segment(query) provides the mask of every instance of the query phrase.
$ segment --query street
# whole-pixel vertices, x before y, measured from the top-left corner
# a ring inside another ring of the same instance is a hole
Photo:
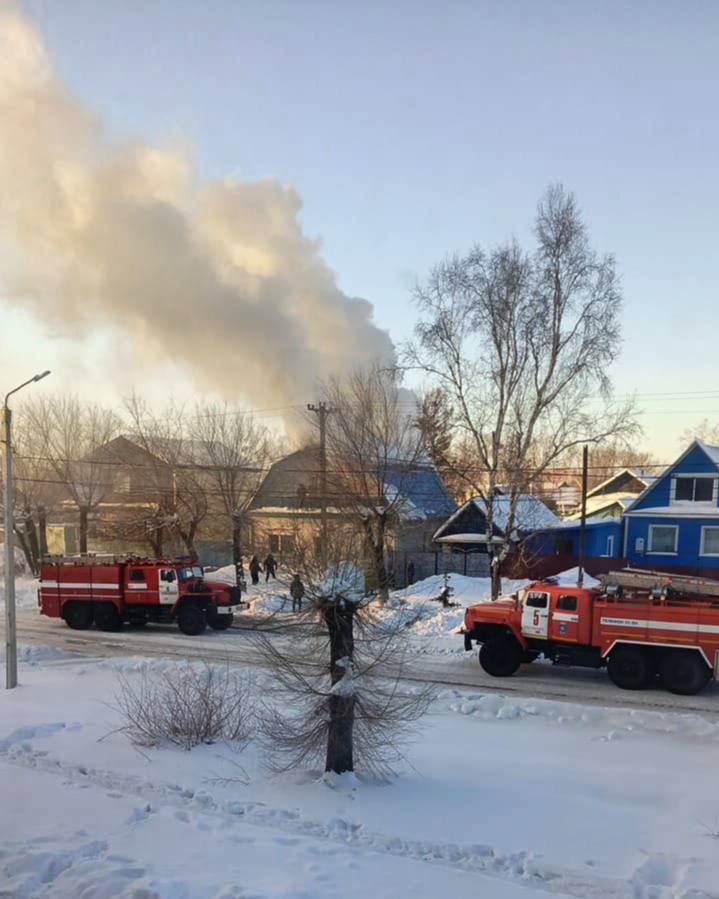
[[[480,668],[475,653],[439,654],[422,654],[421,641],[415,640],[418,650],[411,665],[405,671],[405,679],[450,687],[473,688],[479,691],[599,706],[661,711],[672,709],[686,713],[697,713],[707,718],[719,718],[719,686],[714,681],[700,695],[686,697],[674,695],[658,687],[637,692],[620,690],[612,684],[604,670],[556,667],[542,662],[523,666],[516,676],[504,679],[492,678]],[[46,644],[72,654],[91,658],[134,655],[152,657],[168,657],[230,663],[234,665],[255,666],[262,662],[253,642],[253,635],[258,619],[251,619],[251,626],[243,626],[242,616],[238,616],[235,626],[228,632],[208,632],[200,637],[186,637],[172,626],[151,625],[141,630],[126,629],[119,633],[71,630],[60,620],[41,617],[35,609],[18,609],[17,618],[18,641],[22,644]],[[269,632],[282,634],[276,617]]]

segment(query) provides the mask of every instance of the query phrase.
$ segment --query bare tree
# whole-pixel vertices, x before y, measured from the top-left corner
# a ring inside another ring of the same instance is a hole
[[[256,422],[252,414],[228,404],[198,403],[189,424],[189,434],[195,444],[202,447],[205,458],[206,480],[211,492],[221,507],[221,513],[231,527],[233,558],[239,583],[241,571],[244,516],[260,483],[271,453],[271,440],[268,430]]]
[[[38,574],[41,557],[48,553],[47,534],[47,511],[51,504],[60,501],[64,495],[48,461],[43,455],[43,447],[21,406],[16,414],[14,444],[14,530],[18,543],[24,554],[29,568],[33,574]]]
[[[324,568],[311,543],[300,538],[297,549],[297,570],[304,586],[304,609],[284,628],[282,641],[258,632],[255,639],[274,680],[270,701],[265,703],[262,730],[274,756],[273,767],[281,771],[323,760],[325,771],[340,774],[354,771],[356,765],[378,776],[389,776],[402,757],[402,744],[410,735],[412,725],[426,710],[432,695],[430,688],[402,691],[401,684],[408,652],[401,613],[393,618],[383,617],[364,592],[362,536],[351,529],[332,529],[324,552],[329,566]]]
[[[148,492],[155,496],[154,509],[147,522],[147,532],[155,553],[159,556],[164,554],[166,536],[177,536],[187,554],[195,561],[198,557],[195,543],[201,525],[208,513],[209,506],[206,447],[199,445],[192,440],[184,407],[171,402],[159,413],[154,413],[141,398],[134,394],[124,402],[131,426],[133,439],[145,450],[147,461]]]
[[[47,469],[64,489],[79,513],[79,548],[81,553],[87,553],[90,515],[96,511],[103,498],[112,490],[115,473],[113,467],[103,463],[96,452],[119,433],[120,421],[116,413],[98,405],[81,402],[76,396],[32,398],[23,405],[23,413],[28,427],[34,431],[36,439],[32,444],[40,450],[37,461],[46,463]]]
[[[516,530],[519,495],[541,476],[553,462],[582,443],[629,435],[636,429],[632,404],[617,405],[612,402],[607,368],[619,351],[621,292],[614,259],[595,252],[573,195],[559,185],[551,186],[538,205],[535,227],[536,249],[528,254],[515,242],[487,251],[477,246],[464,256],[454,256],[436,267],[414,293],[422,315],[414,341],[405,349],[408,364],[421,370],[446,391],[454,410],[457,434],[470,444],[476,461],[472,469],[462,473],[485,505],[487,550],[491,564],[493,597],[501,592],[500,564],[510,551]],[[500,483],[508,497],[501,544],[496,543],[495,500]]]
[[[640,471],[648,468],[650,472],[658,472],[658,467],[654,457],[650,452],[638,449],[625,441],[610,440],[598,443],[592,450],[588,473],[588,486],[590,490],[627,468],[634,469]],[[581,476],[581,451],[574,450],[560,460],[560,472],[562,466],[566,465],[568,469],[573,469],[577,476]]]
[[[416,399],[398,386],[396,372],[375,367],[328,382],[323,393],[330,411],[327,429],[327,464],[329,472],[328,484],[335,501],[359,527],[368,549],[381,603],[390,595],[387,567],[387,538],[408,507],[406,486],[413,472],[427,463],[424,434],[416,425]]]
[[[682,433],[680,439],[682,447],[686,447],[693,439],[699,439],[710,445],[719,445],[719,424],[712,424],[707,417],[693,426],[685,429]]]

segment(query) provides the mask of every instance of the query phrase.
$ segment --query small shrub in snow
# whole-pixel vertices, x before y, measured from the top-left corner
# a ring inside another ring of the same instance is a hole
[[[205,665],[199,668],[188,664],[181,669],[159,671],[145,669],[138,678],[132,679],[121,673],[115,699],[115,706],[124,720],[122,728],[134,745],[149,747],[170,743],[189,750],[198,745],[223,740],[242,749],[252,735],[254,716],[253,683],[248,677],[227,667]]]

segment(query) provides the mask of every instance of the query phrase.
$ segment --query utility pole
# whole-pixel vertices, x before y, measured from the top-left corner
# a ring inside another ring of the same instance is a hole
[[[586,505],[588,485],[588,445],[584,445],[582,459],[582,483],[581,512],[579,542],[578,575],[577,584],[581,589],[584,579],[585,552],[586,544]]]
[[[328,409],[325,402],[321,402],[317,405],[308,403],[307,409],[317,415],[319,420],[320,444],[320,486],[321,530],[321,558],[323,565],[326,564],[327,555],[328,533],[327,506],[327,464],[326,441],[326,419],[332,410]]]
[[[6,689],[14,689],[17,685],[17,650],[16,627],[13,511],[14,500],[13,491],[12,426],[12,413],[8,404],[9,398],[27,385],[38,381],[49,375],[49,370],[35,376],[7,393],[4,400],[3,413],[5,451],[4,516],[5,584],[5,630],[6,652]]]

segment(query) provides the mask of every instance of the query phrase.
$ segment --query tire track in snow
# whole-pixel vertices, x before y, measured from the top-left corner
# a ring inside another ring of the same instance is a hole
[[[214,818],[225,827],[235,822],[353,847],[371,853],[377,853],[489,876],[560,896],[580,897],[584,899],[719,899],[719,893],[677,891],[678,885],[667,883],[667,871],[679,870],[684,862],[651,858],[641,864],[630,880],[618,880],[602,877],[589,877],[583,873],[542,861],[529,851],[499,852],[484,844],[463,844],[410,839],[369,830],[361,824],[337,817],[322,822],[305,817],[298,811],[277,808],[258,802],[236,800],[218,801],[208,792],[170,783],[157,783],[85,765],[70,764],[52,757],[44,751],[33,749],[29,742],[34,736],[44,736],[63,728],[63,722],[14,731],[0,743],[0,760],[10,764],[51,773],[74,785],[92,785],[100,789],[142,799],[144,812],[172,809],[181,814],[180,820],[191,822],[190,812],[196,816]],[[653,876],[654,869],[661,873],[657,880]]]

